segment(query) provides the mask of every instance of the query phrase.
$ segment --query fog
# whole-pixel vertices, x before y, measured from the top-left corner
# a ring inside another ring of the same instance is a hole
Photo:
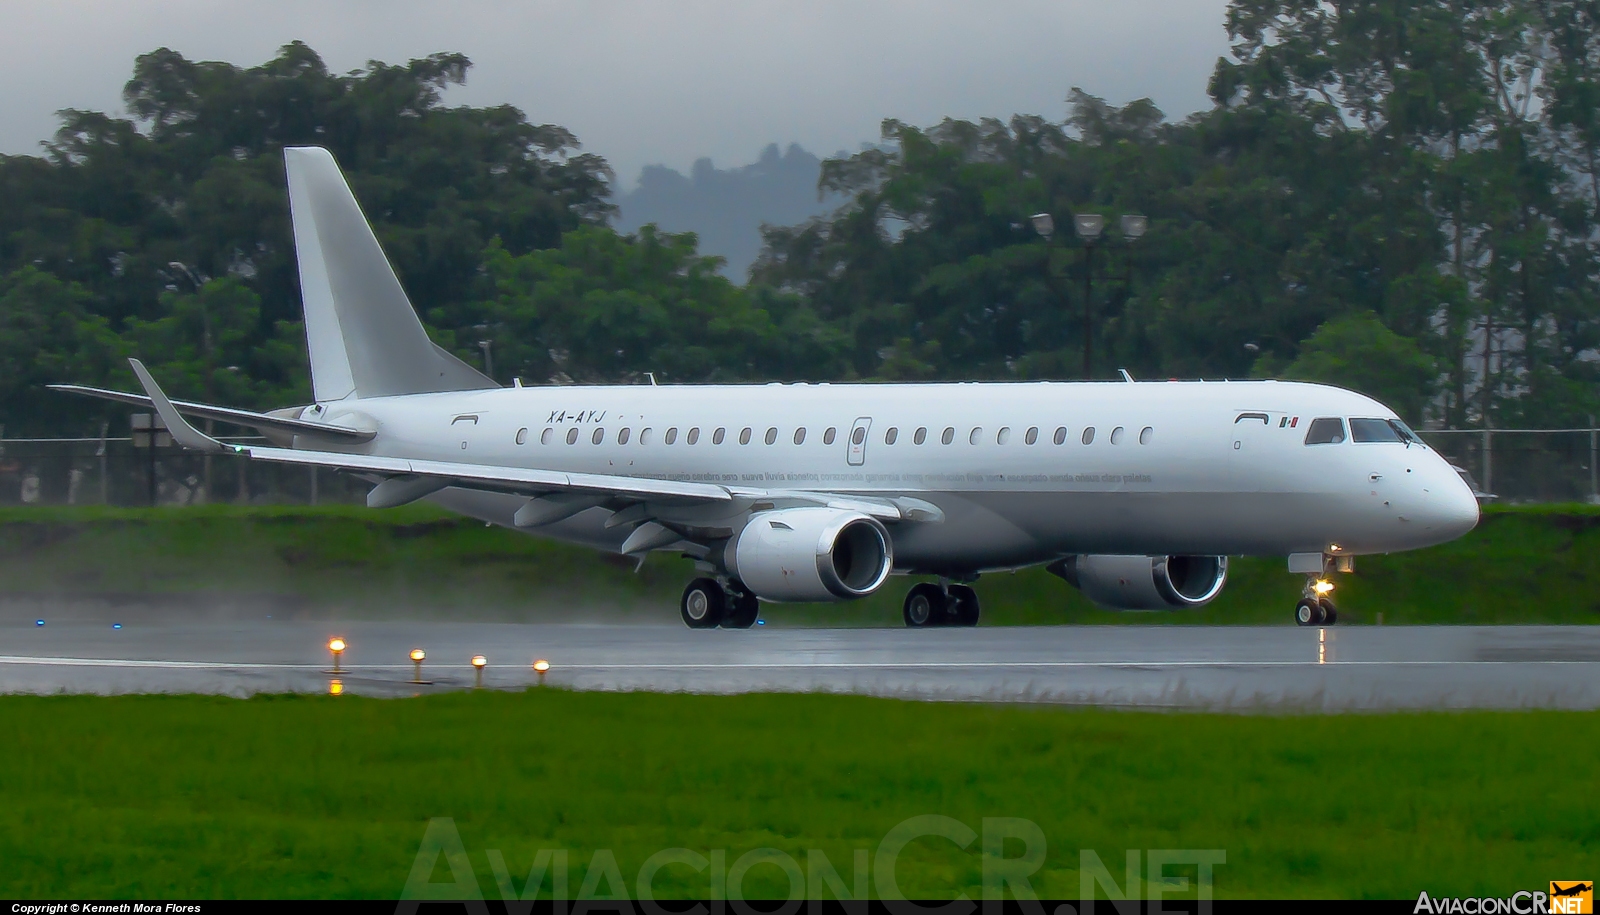
[[[641,0],[427,3],[408,0],[221,4],[199,0],[0,0],[6,29],[0,31],[0,153],[35,153],[56,128],[55,110],[71,107],[121,112],[120,94],[136,55],[166,45],[194,59],[221,59],[243,66],[259,64],[290,40],[305,40],[338,72],[362,66],[370,58],[394,63],[438,51],[461,51],[476,63],[466,86],[451,91],[448,102],[474,105],[515,104],[534,122],[562,124],[614,165],[623,191],[632,186],[644,166],[660,163],[687,174],[700,156],[726,167],[753,162],[768,143],[796,143],[822,156],[877,140],[883,117],[917,123],[1027,112],[1062,118],[1066,93],[1075,85],[1118,104],[1147,95],[1172,117],[1207,107],[1204,88],[1215,59],[1227,51],[1223,0],[1128,0],[1113,4],[1073,0],[1017,0],[999,7],[948,0],[813,0],[805,2],[648,2]]]

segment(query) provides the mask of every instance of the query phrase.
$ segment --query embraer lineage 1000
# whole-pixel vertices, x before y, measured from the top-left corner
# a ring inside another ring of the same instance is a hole
[[[322,148],[290,148],[284,152],[315,403],[265,414],[167,399],[143,365],[133,362],[145,396],[65,385],[58,388],[156,408],[176,440],[186,448],[344,471],[375,483],[366,500],[375,509],[425,499],[483,521],[630,556],[665,550],[691,558],[699,573],[682,595],[681,616],[690,627],[748,628],[763,601],[842,601],[874,594],[894,572],[933,578],[910,587],[902,613],[907,626],[973,625],[980,612],[970,582],[984,572],[1044,564],[1102,607],[1131,610],[1199,607],[1221,591],[1230,555],[1282,555],[1308,579],[1294,614],[1304,626],[1333,622],[1326,572],[1350,569],[1354,556],[1424,547],[1462,536],[1480,517],[1474,495],[1455,470],[1381,403],[1334,386],[1273,382],[670,385],[502,387],[431,343],[331,154]],[[221,443],[197,431],[180,413],[259,429],[275,447]]]

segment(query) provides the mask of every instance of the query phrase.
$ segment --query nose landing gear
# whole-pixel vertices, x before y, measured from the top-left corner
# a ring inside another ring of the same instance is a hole
[[[1301,598],[1295,607],[1295,615],[1296,623],[1301,626],[1314,626],[1332,625],[1337,622],[1337,608],[1329,596],[1334,587],[1332,583],[1320,577],[1310,577],[1307,582]]]

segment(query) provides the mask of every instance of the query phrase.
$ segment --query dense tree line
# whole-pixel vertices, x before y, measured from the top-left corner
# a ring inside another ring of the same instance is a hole
[[[1411,418],[1456,426],[1565,425],[1596,411],[1600,349],[1600,4],[1591,0],[1233,1],[1227,16],[1234,52],[1211,75],[1212,108],[1174,123],[1144,99],[1119,108],[1073,89],[1064,122],[1029,116],[918,127],[888,120],[879,146],[824,163],[819,191],[847,201],[820,219],[764,229],[765,249],[744,286],[724,279],[690,234],[612,231],[609,168],[561,127],[532,125],[517,109],[445,107],[441,90],[466,78],[468,60],[447,54],[333,76],[310,49],[296,43],[259,68],[192,62],[166,49],[139,57],[125,94],[130,119],[70,110],[44,156],[0,160],[0,418],[9,428],[75,432],[100,409],[39,392],[39,383],[58,379],[127,384],[122,355],[143,354],[179,393],[257,407],[304,401],[307,390],[280,147],[325,144],[339,157],[413,299],[441,343],[480,363],[487,348],[500,381],[634,381],[649,370],[664,380],[1078,378],[1086,312],[1095,334],[1095,377],[1293,376],[1341,383],[1379,396]],[[1111,217],[1091,259],[1071,231],[1073,214]],[[1116,216],[1144,214],[1149,230],[1136,240],[1120,236]],[[1058,229],[1047,241],[1030,222],[1034,213],[1052,213]]]

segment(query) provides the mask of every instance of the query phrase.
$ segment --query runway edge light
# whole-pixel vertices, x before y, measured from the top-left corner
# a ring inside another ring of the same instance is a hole
[[[471,660],[472,665],[475,669],[475,688],[481,688],[483,679],[483,671],[487,663],[486,657],[482,655],[474,655]]]
[[[336,636],[329,640],[327,647],[333,658],[332,673],[341,673],[342,671],[340,666],[341,656],[347,646],[345,640],[341,637]]]
[[[538,676],[539,683],[543,685],[546,675],[550,668],[550,664],[547,660],[540,658],[533,662],[532,667]]]

